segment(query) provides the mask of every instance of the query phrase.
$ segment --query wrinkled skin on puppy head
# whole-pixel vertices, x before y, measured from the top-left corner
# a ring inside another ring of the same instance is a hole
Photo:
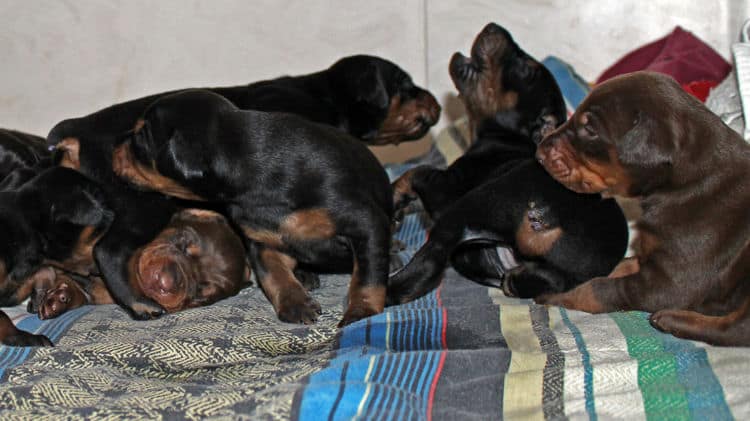
[[[681,87],[667,76],[646,72],[638,72],[609,80],[596,87],[582,103],[568,122],[544,138],[537,148],[537,159],[554,178],[571,190],[581,193],[597,193],[627,197],[641,196],[672,182],[673,166],[682,164],[679,152],[681,143],[688,142],[697,137],[685,135],[690,132],[689,127],[674,127],[673,121],[691,122],[691,118],[665,118],[666,114],[693,107],[664,108],[663,101],[655,101],[654,91],[664,90],[664,96],[677,101],[692,101],[689,97],[674,94]]]

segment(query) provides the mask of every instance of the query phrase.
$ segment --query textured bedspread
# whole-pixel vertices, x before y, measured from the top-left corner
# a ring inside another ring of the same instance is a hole
[[[116,418],[145,419],[298,419],[302,420],[375,419],[647,419],[750,419],[750,349],[716,348],[660,334],[649,326],[646,314],[635,312],[595,315],[538,306],[527,301],[504,298],[500,291],[479,286],[449,270],[441,287],[424,298],[338,330],[348,283],[348,276],[326,276],[314,294],[325,311],[316,326],[302,326],[280,323],[261,291],[255,287],[209,307],[190,310],[147,322],[135,322],[115,305],[82,308],[45,323],[16,309],[13,313],[21,328],[46,334],[55,342],[56,348],[37,349],[0,347],[0,419]],[[395,264],[407,260],[425,237],[424,218],[412,213],[402,226],[397,237],[409,246],[393,260]],[[576,92],[586,87],[556,58],[544,61],[554,72],[572,109],[580,99]],[[445,163],[434,149],[430,163]],[[393,177],[403,169],[391,168]]]
[[[45,333],[57,343],[54,349],[0,348],[0,418],[25,418],[79,416],[149,419],[197,418],[394,419],[496,419],[501,417],[531,419],[725,419],[750,417],[750,390],[745,383],[750,373],[750,351],[740,348],[718,348],[676,339],[651,329],[644,313],[629,312],[595,316],[503,297],[500,291],[481,287],[448,270],[443,286],[428,296],[407,305],[389,308],[383,313],[338,331],[335,326],[342,312],[348,277],[325,276],[322,287],[314,292],[325,312],[314,327],[279,323],[262,293],[255,287],[210,307],[186,311],[149,322],[135,322],[116,306],[83,307],[56,320],[41,322],[34,315],[22,319],[20,327]],[[424,238],[419,215],[411,215],[401,230],[401,238],[409,244]]]

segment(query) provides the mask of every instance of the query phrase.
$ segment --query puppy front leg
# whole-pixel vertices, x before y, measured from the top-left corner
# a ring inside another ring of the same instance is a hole
[[[642,272],[616,278],[601,277],[592,279],[567,292],[555,294],[545,294],[535,298],[536,303],[541,304],[561,306],[570,309],[583,311],[591,313],[601,313],[625,310],[634,310],[652,312],[664,308],[681,308],[685,305],[679,293],[673,285],[664,279],[652,277],[644,277]]]

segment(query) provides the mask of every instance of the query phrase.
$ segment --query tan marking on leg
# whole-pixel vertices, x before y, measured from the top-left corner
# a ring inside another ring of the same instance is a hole
[[[275,247],[277,248],[283,246],[283,240],[281,234],[268,230],[258,230],[245,226],[241,226],[241,229],[246,237],[257,242],[264,244],[270,247]]]
[[[80,170],[80,144],[79,139],[72,137],[68,137],[56,144],[55,149],[63,151],[63,155],[59,163],[59,166],[70,168],[76,170]]]
[[[627,276],[639,272],[640,266],[637,257],[629,257],[620,261],[612,271],[607,277],[610,278],[617,278]]]
[[[274,307],[277,311],[282,304],[281,300],[283,296],[289,289],[293,289],[300,285],[294,276],[293,271],[297,264],[296,260],[286,254],[280,253],[274,250],[265,249],[261,251],[260,256],[268,272],[260,281],[264,291]]]
[[[312,240],[332,238],[335,234],[335,225],[331,218],[328,209],[316,208],[297,211],[292,213],[285,218],[280,225],[279,230],[282,235],[301,240]]]
[[[532,227],[527,215],[525,215],[516,233],[516,246],[521,254],[527,256],[542,256],[548,253],[559,239],[563,233],[562,229],[558,227],[541,231],[535,231]]]
[[[385,286],[376,285],[374,286],[362,286],[361,282],[359,266],[355,258],[352,276],[348,293],[348,304],[347,309],[339,325],[341,327],[370,316],[383,312],[385,304],[386,292]]]
[[[158,173],[155,168],[153,162],[151,168],[139,162],[133,157],[129,143],[125,142],[114,149],[112,158],[113,162],[113,171],[120,177],[139,187],[160,192],[167,195],[188,200],[205,201],[205,199],[197,195],[175,181]]]

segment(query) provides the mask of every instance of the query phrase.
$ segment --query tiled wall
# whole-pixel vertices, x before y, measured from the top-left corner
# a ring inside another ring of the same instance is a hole
[[[447,74],[448,57],[457,49],[466,53],[475,34],[490,20],[507,27],[526,50],[540,58],[551,53],[571,62],[585,78],[594,79],[600,71],[630,49],[668,33],[676,25],[683,25],[726,55],[743,19],[750,10],[747,0],[519,0],[161,0],[78,0],[56,1],[0,0],[0,125],[44,135],[58,120],[90,112],[111,103],[162,90],[188,86],[239,84],[284,74],[299,74],[325,68],[340,56],[360,52],[386,56],[407,69],[418,83],[426,84],[441,100],[448,100],[454,91]],[[402,145],[398,151],[413,150],[420,145]]]

